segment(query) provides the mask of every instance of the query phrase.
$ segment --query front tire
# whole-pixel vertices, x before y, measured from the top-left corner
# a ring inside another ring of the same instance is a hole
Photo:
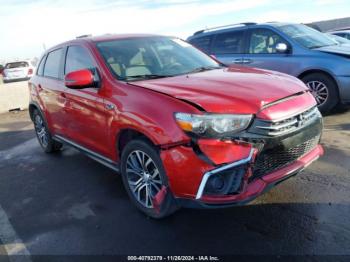
[[[167,216],[176,211],[177,207],[176,203],[168,186],[168,182],[163,164],[158,152],[152,144],[142,139],[137,139],[128,143],[122,151],[121,162],[121,170],[123,182],[130,199],[137,208],[148,216],[154,218],[162,218]],[[164,194],[160,203],[156,202],[155,200],[160,194]]]
[[[39,142],[39,143],[44,151],[44,152],[49,153],[57,152],[58,151],[62,148],[62,144],[54,140],[53,140],[48,128],[45,120],[41,113],[37,110],[34,110],[32,117],[33,119],[35,130],[36,135]]]
[[[339,101],[339,97],[336,82],[330,77],[325,74],[321,73],[313,73],[303,77],[302,80],[308,87],[315,98],[319,109],[323,113],[327,113],[331,110],[337,105]]]

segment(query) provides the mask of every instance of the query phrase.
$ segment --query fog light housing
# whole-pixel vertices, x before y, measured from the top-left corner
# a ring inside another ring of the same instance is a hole
[[[206,189],[211,192],[213,193],[217,193],[221,191],[224,188],[225,184],[225,179],[221,176],[217,175],[214,175],[207,181],[207,185]]]
[[[210,177],[207,182],[204,190],[204,194],[209,195],[222,195],[237,194],[241,188],[241,183],[242,185],[244,175],[247,170],[247,166],[241,166],[230,169],[225,170],[221,172],[215,174]]]

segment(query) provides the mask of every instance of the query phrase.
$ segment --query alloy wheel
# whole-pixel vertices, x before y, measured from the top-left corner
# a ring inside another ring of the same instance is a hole
[[[39,141],[43,147],[47,147],[48,145],[48,133],[43,120],[41,116],[40,115],[36,115],[35,118],[35,130],[37,134]]]
[[[160,174],[159,170],[152,158],[144,152],[139,150],[135,150],[130,153],[127,159],[126,164],[126,172],[128,184],[130,188],[132,193],[138,202],[142,205],[147,208],[154,208],[153,199],[161,189],[163,184]]]
[[[310,90],[316,101],[318,105],[319,106],[323,105],[327,100],[329,96],[329,93],[328,88],[323,82],[317,81],[311,81],[306,83],[307,86]]]

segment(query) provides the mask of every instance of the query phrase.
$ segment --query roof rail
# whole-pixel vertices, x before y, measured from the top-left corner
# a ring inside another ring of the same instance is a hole
[[[84,34],[86,35],[81,35],[76,37],[76,39],[84,38],[89,37],[93,36],[91,35],[93,34]]]
[[[193,34],[194,35],[196,35],[204,32],[213,31],[218,29],[222,29],[227,28],[239,26],[246,26],[255,25],[258,23],[250,22],[245,22],[243,23],[231,24],[227,25],[214,27],[201,30],[198,31]]]

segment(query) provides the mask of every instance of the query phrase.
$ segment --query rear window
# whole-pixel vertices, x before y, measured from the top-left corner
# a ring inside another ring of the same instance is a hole
[[[7,69],[18,68],[28,67],[29,66],[28,62],[27,62],[21,61],[23,62],[15,62],[6,64],[5,68]]]
[[[59,78],[60,71],[60,67],[62,54],[62,49],[57,49],[57,50],[50,52],[47,56],[47,57],[44,69],[44,76],[48,77]]]
[[[218,34],[215,38],[215,40],[213,46],[213,53],[216,54],[237,54],[242,53],[243,45],[244,32],[242,31],[235,31],[237,32],[233,32]]]
[[[203,51],[204,52],[208,53],[210,52],[211,36],[205,36],[203,37],[197,38],[190,40],[190,43],[195,46],[199,49]]]

